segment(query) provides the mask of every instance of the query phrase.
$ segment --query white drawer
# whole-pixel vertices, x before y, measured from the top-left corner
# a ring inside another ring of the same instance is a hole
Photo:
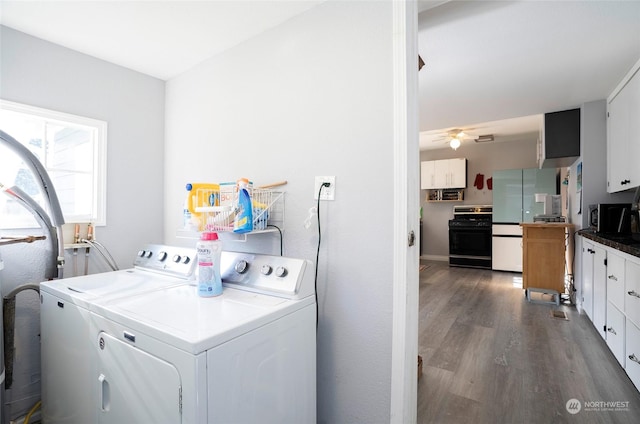
[[[606,281],[607,289],[607,300],[611,302],[619,309],[625,313],[625,259],[609,250],[607,252],[607,277]]]
[[[629,260],[626,260],[625,265],[625,303],[624,310],[627,316],[636,326],[640,326],[640,265]]]
[[[608,346],[623,368],[625,365],[625,318],[622,312],[615,307],[611,302],[607,302],[606,319],[606,341]]]
[[[638,390],[640,390],[640,329],[628,320],[627,319],[626,336],[626,365],[625,369],[628,375]]]

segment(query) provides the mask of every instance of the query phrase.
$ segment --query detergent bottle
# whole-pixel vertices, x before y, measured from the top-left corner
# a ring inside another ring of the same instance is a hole
[[[221,242],[218,238],[217,232],[203,232],[200,239],[197,244],[198,275],[197,282],[197,292],[200,297],[209,297],[221,295],[223,290],[221,277],[220,266],[222,246]]]
[[[233,231],[236,233],[246,233],[253,230],[253,211],[251,197],[249,191],[249,181],[243,178],[238,180],[237,185],[237,198],[236,213],[234,219]]]

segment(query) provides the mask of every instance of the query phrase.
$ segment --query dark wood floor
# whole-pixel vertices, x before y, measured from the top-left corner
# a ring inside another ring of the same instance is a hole
[[[470,423],[474,424],[523,423],[640,423],[640,395],[617,362],[587,317],[579,314],[574,306],[559,306],[527,302],[518,280],[519,274],[450,267],[444,262],[420,261],[429,268],[420,272],[419,353],[423,359],[423,371],[418,384],[418,423]],[[575,414],[568,413],[567,403],[573,399],[579,400],[581,410]],[[552,310],[566,311],[567,320],[552,317]],[[600,402],[620,402],[608,406]]]

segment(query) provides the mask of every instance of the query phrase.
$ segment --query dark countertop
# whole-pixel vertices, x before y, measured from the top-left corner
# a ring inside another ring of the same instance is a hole
[[[625,236],[609,234],[600,234],[588,229],[582,229],[577,232],[579,235],[604,245],[626,253],[640,258],[640,240],[631,239],[631,236]]]

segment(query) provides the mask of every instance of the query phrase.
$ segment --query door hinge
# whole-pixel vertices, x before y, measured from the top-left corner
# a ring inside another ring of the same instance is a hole
[[[608,264],[606,257],[604,260],[604,265],[607,266]]]

